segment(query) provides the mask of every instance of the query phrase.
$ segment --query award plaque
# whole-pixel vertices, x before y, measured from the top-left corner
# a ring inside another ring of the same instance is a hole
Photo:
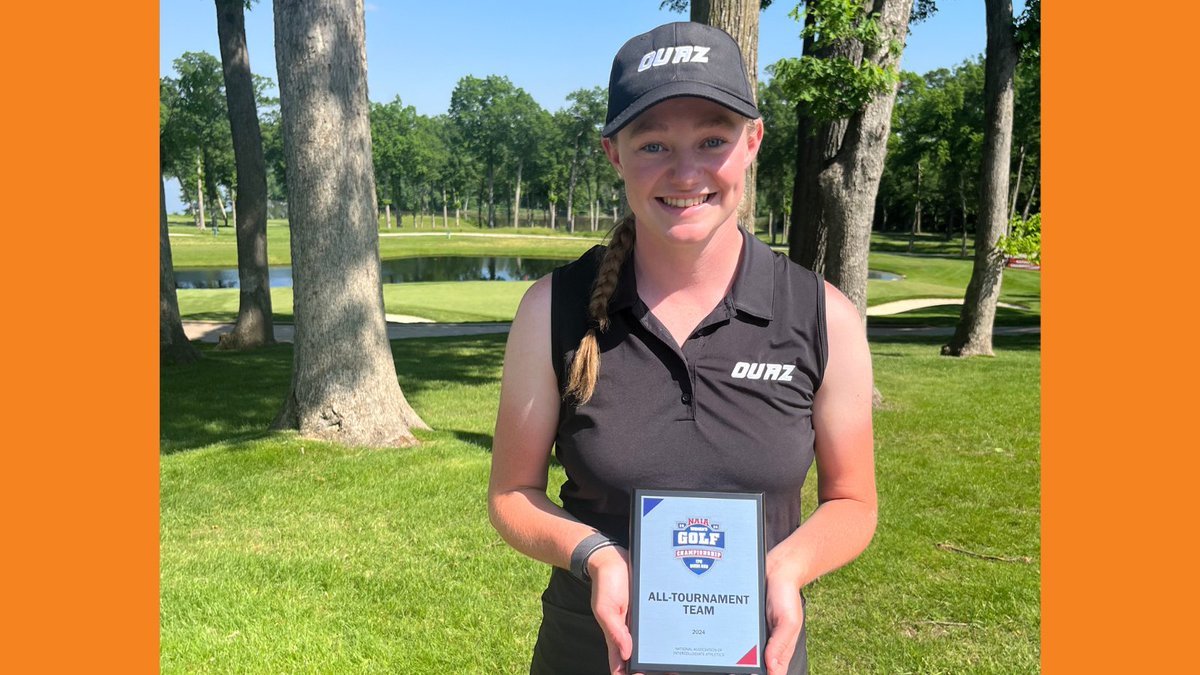
[[[762,495],[758,493],[699,492],[670,490],[635,490],[631,514],[631,554],[632,560],[630,622],[633,644],[630,672],[725,673],[764,674],[763,651],[766,642],[765,605],[765,564]]]

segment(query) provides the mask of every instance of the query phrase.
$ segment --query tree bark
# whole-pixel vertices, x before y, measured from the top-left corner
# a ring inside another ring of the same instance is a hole
[[[169,236],[165,197],[165,181],[160,173],[160,364],[181,364],[193,362],[201,358],[200,352],[187,338],[182,326],[178,303]]]
[[[722,29],[733,37],[740,47],[752,95],[757,102],[757,65],[760,7],[761,0],[692,0],[690,7],[690,20]],[[755,233],[756,191],[756,161],[746,171],[743,198],[739,206],[738,220],[750,233]]]
[[[294,283],[295,345],[291,386],[272,428],[299,430],[303,435],[347,444],[373,446],[405,446],[417,443],[410,428],[428,428],[408,404],[399,386],[386,329],[381,287],[375,191],[368,109],[363,1],[274,0],[275,41],[285,155],[287,159]]]
[[[1006,226],[1013,116],[1014,75],[1018,52],[1014,36],[1011,0],[986,0],[987,45],[985,55],[985,122],[979,215],[976,231],[974,264],[955,334],[949,343],[942,348],[942,355],[959,356],[992,355],[993,327],[1004,267],[1004,255],[995,247]]]
[[[824,275],[854,303],[864,321],[866,315],[867,265],[872,219],[885,157],[896,90],[894,86],[885,92],[874,96],[863,109],[850,118],[823,125],[815,136],[804,133],[805,127],[801,126],[798,135],[799,155],[802,163],[798,164],[794,200],[794,230],[805,229],[804,238],[799,241],[800,264],[808,266],[815,262],[821,243],[821,226],[825,229]],[[912,0],[874,0],[870,8],[880,22],[882,46],[867,53],[858,42],[843,46],[852,60],[867,59],[886,68],[897,68],[900,54],[889,51],[889,42],[904,44]]]
[[[228,111],[237,173],[234,195],[234,207],[238,260],[239,288],[239,312],[233,331],[221,337],[219,347],[226,349],[251,349],[275,343],[274,335],[267,250],[267,183],[261,131],[258,118],[245,34],[243,0],[215,0],[218,30]]]
[[[809,113],[806,103],[799,101],[796,107],[797,122],[796,171],[793,181],[792,210],[787,225],[785,239],[788,243],[790,259],[819,274],[824,274],[828,236],[821,205],[821,196],[818,186],[817,177],[832,151],[826,149],[833,145],[831,139],[838,134],[833,125],[819,122]],[[814,53],[814,39],[806,36],[802,45],[802,54],[825,57],[829,54]],[[813,15],[810,11],[805,16],[806,27],[814,23]]]

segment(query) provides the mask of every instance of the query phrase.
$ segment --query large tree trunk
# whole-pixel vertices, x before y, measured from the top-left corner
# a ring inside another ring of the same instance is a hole
[[[221,337],[219,347],[229,349],[250,349],[274,343],[274,336],[268,266],[266,226],[267,214],[267,183],[261,131],[258,118],[245,35],[243,0],[215,0],[218,32],[237,174],[234,202],[239,278],[239,312],[233,331]]]
[[[825,229],[824,275],[852,301],[865,321],[868,257],[872,217],[885,157],[895,91],[895,87],[873,97],[863,109],[848,119],[821,125],[815,135],[805,133],[815,122],[802,123],[798,131],[799,159],[794,194],[793,241],[789,242],[794,260],[805,266],[813,266],[822,243],[821,227]],[[889,44],[903,45],[906,35],[912,0],[874,0],[870,11],[877,13],[882,35],[882,47],[864,54],[862,44],[850,44],[842,47],[853,60],[867,59],[884,67],[897,68],[901,53],[890,51]],[[801,120],[808,119],[801,109]]]
[[[757,67],[760,0],[692,0],[690,7],[690,20],[719,28],[730,34],[740,47],[750,84],[751,93],[757,101]],[[746,170],[743,200],[739,206],[738,221],[751,233],[755,233],[756,191],[756,161]]]
[[[165,182],[160,173],[160,364],[174,364],[189,363],[199,359],[201,355],[194,345],[187,339],[182,326],[177,297],[171,250],[169,239],[165,198]]]
[[[996,307],[1001,287],[1005,256],[995,247],[1006,226],[1013,116],[1014,75],[1018,52],[1014,37],[1011,0],[985,0],[988,41],[985,56],[985,124],[979,216],[976,228],[974,265],[954,337],[941,349],[944,355],[959,356],[992,355],[992,338]]]
[[[354,445],[403,446],[417,443],[409,428],[428,428],[408,404],[398,384],[385,321],[381,287],[375,192],[368,110],[363,3],[326,0],[274,0],[274,24],[284,146],[287,162],[294,282],[295,345],[291,387],[272,428],[297,429],[304,435]]]
[[[835,125],[820,122],[810,115],[805,101],[799,101],[796,106],[797,126],[797,140],[792,200],[793,207],[785,234],[791,260],[819,274],[824,274],[828,236],[821,206],[821,196],[818,186],[817,177],[823,165],[836,149],[833,139],[840,135]],[[826,58],[829,54],[814,53],[814,38],[806,37],[802,44],[802,54]],[[807,12],[805,16],[806,28],[814,23],[813,13]]]

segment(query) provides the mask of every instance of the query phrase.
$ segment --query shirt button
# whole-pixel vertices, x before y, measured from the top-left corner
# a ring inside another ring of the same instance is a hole
[[[685,405],[690,405],[692,398],[690,394],[685,392],[681,397],[681,402]]]

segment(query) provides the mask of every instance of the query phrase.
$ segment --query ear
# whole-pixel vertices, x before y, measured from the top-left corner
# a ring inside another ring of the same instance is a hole
[[[752,125],[747,125],[746,139],[747,147],[747,156],[745,166],[748,168],[755,159],[760,148],[764,134],[764,125],[761,117],[752,121]]]
[[[614,138],[604,137],[602,140],[602,145],[608,159],[618,174],[623,178],[622,168],[618,151]]]

